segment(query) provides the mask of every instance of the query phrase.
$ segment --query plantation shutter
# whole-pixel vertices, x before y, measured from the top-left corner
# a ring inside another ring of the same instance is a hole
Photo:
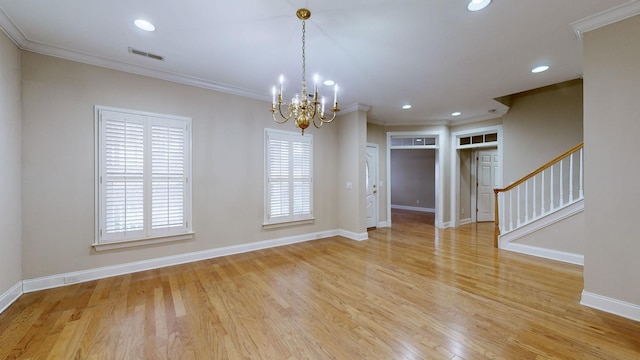
[[[185,167],[187,159],[185,146],[187,133],[186,124],[182,121],[178,121],[169,119],[151,118],[151,226],[152,232],[157,232],[161,228],[163,233],[171,232],[170,228],[181,227],[185,226],[184,206],[185,202],[185,183],[187,179],[185,173]]]
[[[144,187],[145,125],[144,116],[105,111],[102,116],[103,156],[102,182],[103,190],[102,194],[103,214],[102,238],[116,240],[132,236],[142,236],[144,228]]]
[[[308,219],[312,218],[312,137],[308,135],[302,136],[296,133],[268,130],[266,134],[266,212],[265,223],[275,223]]]

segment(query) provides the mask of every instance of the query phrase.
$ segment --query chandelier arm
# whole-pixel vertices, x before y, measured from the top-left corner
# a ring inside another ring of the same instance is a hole
[[[338,110],[339,112],[340,110],[338,109],[333,109],[332,112],[333,114],[331,118],[327,120],[326,117],[321,117],[320,119],[322,123],[330,123],[336,118]]]
[[[286,117],[282,111],[282,106],[281,108],[282,103],[280,100],[278,103],[278,110],[281,120],[277,120],[275,113],[276,113],[275,109],[276,108],[272,106],[272,117],[275,122],[279,124],[283,124],[287,122],[292,116],[292,114],[290,111]]]

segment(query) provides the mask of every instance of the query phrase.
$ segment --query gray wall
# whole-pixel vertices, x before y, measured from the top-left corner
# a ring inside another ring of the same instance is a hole
[[[277,125],[272,121],[268,103],[74,62],[23,51],[22,58],[23,96],[23,159],[23,274],[26,279],[119,264],[265,240],[329,230],[338,229],[338,141],[337,123],[325,125],[322,129],[308,128],[314,136],[314,214],[316,219],[314,224],[263,230],[264,127],[299,131],[292,123]],[[192,117],[193,131],[193,214],[194,240],[95,253],[91,248],[94,238],[94,105],[100,105]],[[354,180],[354,192],[359,192],[357,180]]]
[[[20,95],[21,91],[20,70],[20,51],[0,30],[0,296],[22,280],[21,225],[21,109]]]
[[[637,42],[640,31],[640,15],[621,22],[588,32],[584,35],[585,171],[585,267],[584,271],[585,291],[640,306],[640,239],[637,222],[640,199],[640,188],[637,183],[640,176],[640,161],[635,150],[640,134],[640,47]]]
[[[409,206],[432,209],[435,209],[435,150],[401,149],[392,149],[390,162],[391,180],[391,205]]]

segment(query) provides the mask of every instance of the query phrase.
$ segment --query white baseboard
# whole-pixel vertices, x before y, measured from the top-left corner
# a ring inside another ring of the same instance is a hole
[[[356,233],[341,229],[339,229],[337,235],[358,241],[368,240],[368,234],[366,231],[363,233]]]
[[[620,316],[636,321],[640,321],[640,306],[638,305],[611,298],[593,293],[588,292],[583,290],[581,298],[580,304],[596,309]]]
[[[382,221],[378,223],[377,227],[380,228],[385,228],[389,227],[389,225],[387,221]]]
[[[501,241],[499,245],[500,249],[516,252],[539,257],[564,262],[584,266],[584,255],[560,251],[512,242],[503,242]]]
[[[23,294],[23,285],[22,280],[7,290],[4,294],[0,295],[0,314],[5,310]]]
[[[409,210],[413,211],[424,212],[435,213],[435,209],[433,208],[416,207],[412,206],[396,205],[391,205],[391,208],[394,209]]]
[[[129,263],[49,276],[23,280],[21,290],[26,293],[83,282],[148,270],[169,266],[176,265],[230,255],[286,245],[335,236],[339,235],[356,240],[363,240],[367,239],[367,234],[358,234],[347,232],[343,230],[331,230],[329,231],[319,232],[251,243],[207,250]]]
[[[472,219],[470,218],[466,218],[464,219],[460,219],[459,222],[458,226],[459,225],[463,225],[470,224],[472,223]]]

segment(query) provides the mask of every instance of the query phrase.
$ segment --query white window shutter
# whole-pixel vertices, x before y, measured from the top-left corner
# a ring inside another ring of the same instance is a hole
[[[312,137],[308,135],[302,136],[298,133],[267,130],[265,138],[266,169],[265,204],[265,223],[269,224],[308,219],[312,218]]]
[[[133,232],[142,234],[144,226],[144,151],[145,129],[143,117],[127,114],[112,112],[104,112],[102,118],[104,152],[103,153],[104,158],[102,171],[103,181],[103,237],[116,239],[131,236]]]
[[[185,146],[187,130],[184,122],[161,119],[152,119],[151,124],[151,230],[164,229],[165,233],[168,228],[185,227],[185,215],[184,211],[185,199],[185,189],[186,151]]]

